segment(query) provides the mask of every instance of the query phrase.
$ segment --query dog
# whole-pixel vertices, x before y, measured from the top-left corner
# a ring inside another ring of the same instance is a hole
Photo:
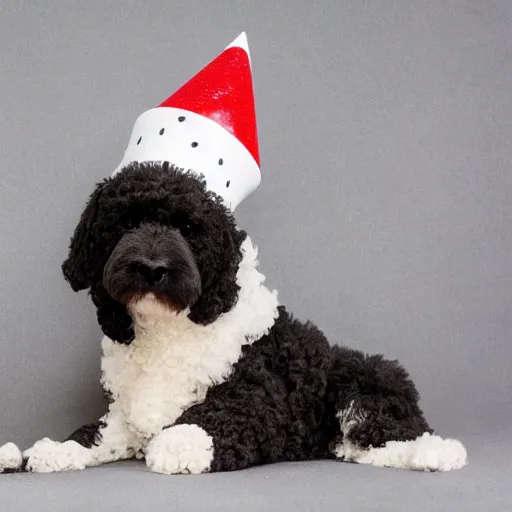
[[[461,468],[466,464],[466,450],[459,441],[434,435],[420,408],[418,391],[400,363],[329,342],[316,325],[295,319],[264,284],[264,276],[258,271],[257,251],[248,235],[237,227],[235,219],[220,197],[206,189],[205,181],[168,163],[131,163],[121,173],[98,184],[89,199],[71,239],[68,259],[62,265],[64,275],[74,291],[89,289],[104,336],[102,343],[102,385],[109,403],[108,412],[96,422],[81,427],[61,443],[45,437],[23,452],[12,442],[0,447],[1,472],[50,472],[82,469],[124,459],[141,458],[152,471],[167,474],[191,474],[238,470],[267,463],[327,459],[423,471],[443,471]]]

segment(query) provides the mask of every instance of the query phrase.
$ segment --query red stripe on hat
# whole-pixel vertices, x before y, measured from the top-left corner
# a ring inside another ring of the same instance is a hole
[[[190,111],[212,119],[233,134],[247,149],[260,166],[256,117],[251,69],[248,55],[243,48],[237,46],[228,48],[174,93],[161,103],[158,107],[173,107]]]

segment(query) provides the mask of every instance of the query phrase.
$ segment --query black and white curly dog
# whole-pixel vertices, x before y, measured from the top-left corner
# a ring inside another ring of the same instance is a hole
[[[322,332],[310,323],[300,323],[278,304],[277,294],[264,286],[264,277],[257,269],[257,251],[218,196],[207,191],[203,181],[166,163],[131,164],[122,173],[99,184],[90,198],[72,238],[69,257],[63,264],[63,273],[75,291],[89,288],[103,333],[102,383],[110,403],[108,412],[96,422],[83,426],[62,443],[45,437],[23,453],[11,442],[0,448],[0,470],[46,472],[81,469],[123,459],[143,458],[152,471],[169,474],[229,471],[265,463],[331,458],[379,466],[429,471],[457,469],[466,464],[466,451],[459,441],[434,436],[418,404],[419,396],[406,371],[396,362],[336,345],[330,346]]]

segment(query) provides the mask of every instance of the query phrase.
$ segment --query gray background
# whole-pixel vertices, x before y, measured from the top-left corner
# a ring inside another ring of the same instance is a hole
[[[3,477],[0,483],[21,511],[33,494],[47,492],[54,511],[67,499],[93,500],[91,491],[107,479],[109,489],[140,489],[143,497],[168,481],[172,503],[190,504],[191,496],[212,508],[234,509],[248,503],[273,508],[263,497],[270,491],[290,505],[322,504],[330,491],[334,505],[340,496],[336,481],[354,492],[353,508],[369,486],[376,491],[372,504],[383,510],[396,496],[393,485],[436,494],[439,503],[469,492],[468,510],[483,500],[482,485],[494,498],[494,510],[502,510],[503,489],[498,489],[491,465],[501,472],[511,469],[504,456],[512,447],[502,445],[512,415],[510,398],[512,343],[511,197],[512,125],[512,1],[213,1],[34,2],[5,0],[0,5],[0,444],[11,439],[24,446],[46,435],[59,438],[102,413],[104,406],[99,385],[99,333],[93,307],[85,294],[73,294],[59,273],[71,233],[93,184],[111,173],[120,160],[136,116],[162,100],[211,59],[241,31],[247,30],[251,50],[259,125],[263,180],[260,189],[236,210],[237,219],[259,246],[261,266],[270,286],[279,288],[281,300],[301,318],[314,320],[333,341],[402,360],[419,386],[426,415],[439,433],[460,437],[471,446],[475,465],[431,488],[416,475],[325,463],[286,465],[229,475],[201,476],[202,494],[187,478],[162,480],[129,463],[73,475]],[[401,497],[405,511],[418,501],[413,495]],[[120,499],[114,495],[100,502],[115,505]],[[480,478],[477,496],[470,478]]]

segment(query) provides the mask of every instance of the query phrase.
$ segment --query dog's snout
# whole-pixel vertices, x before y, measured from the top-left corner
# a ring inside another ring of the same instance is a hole
[[[162,226],[150,224],[144,224],[137,229],[123,235],[112,252],[103,272],[103,281],[104,287],[111,297],[118,301],[126,304],[133,297],[139,297],[151,292],[171,305],[174,310],[194,305],[201,293],[201,277],[194,256],[186,240],[175,230]]]
[[[160,283],[164,280],[167,275],[169,270],[166,266],[162,266],[161,264],[150,262],[139,262],[136,267],[136,270],[139,275],[143,277],[146,282],[150,285],[155,285]]]

